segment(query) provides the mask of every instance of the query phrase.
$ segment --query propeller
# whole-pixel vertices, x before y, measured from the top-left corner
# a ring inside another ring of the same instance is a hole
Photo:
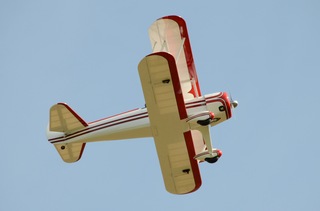
[[[231,93],[230,91],[229,97],[230,95],[230,100],[231,106],[232,108],[236,108],[238,105],[238,101],[237,100],[233,100]]]

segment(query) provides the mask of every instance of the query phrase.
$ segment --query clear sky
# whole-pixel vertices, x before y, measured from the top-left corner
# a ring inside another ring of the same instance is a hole
[[[149,0],[129,1],[78,0],[34,1],[2,0],[0,4],[0,73],[1,113],[0,130],[0,210],[12,211],[19,210],[175,210],[280,210],[320,210],[319,112],[317,108],[320,103],[319,87],[320,69],[320,0],[274,0],[258,1],[254,0],[194,1],[170,0],[154,1]],[[151,51],[147,30],[156,18],[172,14],[180,15],[186,20],[201,87],[203,93],[227,91],[240,102],[232,119],[212,129],[213,144],[225,153],[216,165],[201,164],[203,185],[197,192],[186,195],[174,195],[167,193],[164,187],[153,139],[141,139],[94,143],[88,144],[80,161],[73,164],[63,163],[54,147],[46,140],[45,132],[48,122],[50,106],[58,102],[66,102],[88,122],[139,107],[143,107],[144,101],[136,64]]]

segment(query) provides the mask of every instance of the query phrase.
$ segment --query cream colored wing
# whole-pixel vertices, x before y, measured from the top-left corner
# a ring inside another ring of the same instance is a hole
[[[138,68],[150,121],[151,128],[157,151],[164,181],[167,191],[174,194],[183,194],[192,192],[198,189],[201,185],[201,178],[197,161],[194,159],[195,151],[192,138],[192,134],[186,122],[187,114],[183,96],[181,89],[179,77],[174,57],[168,53],[163,52],[159,52],[147,56],[140,62]]]

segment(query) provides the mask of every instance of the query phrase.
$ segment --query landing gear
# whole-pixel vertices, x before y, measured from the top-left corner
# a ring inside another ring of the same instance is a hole
[[[211,122],[212,120],[213,119],[209,118],[205,120],[198,120],[197,123],[202,126],[208,126]]]
[[[218,149],[214,148],[213,147],[212,152],[210,152],[207,150],[201,153],[197,154],[194,158],[200,162],[206,161],[207,162],[212,164],[217,162],[222,155],[222,151]]]
[[[205,158],[205,161],[211,164],[216,163],[218,161],[219,157],[213,157],[211,158]]]
[[[214,119],[214,113],[213,112],[209,112],[209,118],[207,119],[202,120],[198,120],[197,123],[202,126],[207,126],[211,124]]]

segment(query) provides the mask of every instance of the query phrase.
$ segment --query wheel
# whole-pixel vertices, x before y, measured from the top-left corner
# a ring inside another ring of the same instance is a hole
[[[205,161],[212,164],[218,161],[219,158],[217,157],[213,157],[211,158],[205,158]]]
[[[209,118],[205,120],[198,120],[197,123],[202,126],[206,126],[210,124],[211,123],[211,119]]]

